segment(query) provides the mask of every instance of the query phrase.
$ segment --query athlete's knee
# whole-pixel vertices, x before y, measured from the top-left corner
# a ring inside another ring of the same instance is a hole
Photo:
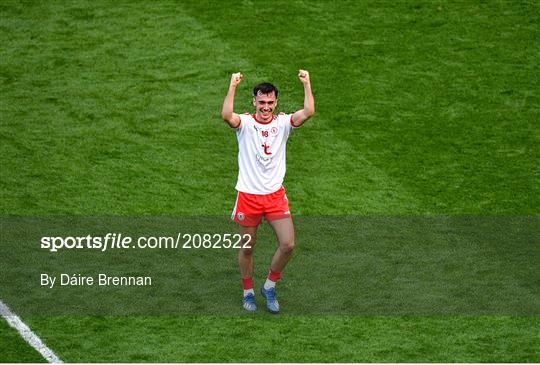
[[[280,242],[280,250],[285,253],[292,253],[293,249],[294,251],[295,244],[293,239],[289,240],[288,240]]]
[[[240,249],[243,255],[246,256],[251,256],[253,253],[253,246],[245,246]]]
[[[247,234],[242,237],[241,242],[241,249],[240,247],[241,252],[245,255],[252,255],[254,246],[255,245],[256,237],[253,235],[249,235]]]

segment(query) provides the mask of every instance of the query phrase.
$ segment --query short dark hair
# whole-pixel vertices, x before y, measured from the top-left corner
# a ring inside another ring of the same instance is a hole
[[[273,84],[266,82],[258,84],[254,87],[253,92],[254,98],[260,91],[260,93],[265,94],[269,94],[273,92],[275,93],[275,96],[277,100],[278,94],[278,90]]]

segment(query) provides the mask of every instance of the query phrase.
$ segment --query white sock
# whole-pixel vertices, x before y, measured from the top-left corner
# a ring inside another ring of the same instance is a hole
[[[242,290],[244,291],[244,297],[248,295],[249,294],[255,295],[254,294],[254,289],[246,289]]]
[[[276,282],[272,281],[271,280],[267,278],[265,283],[264,285],[264,289],[267,290],[272,289],[270,288],[275,288],[276,284]]]

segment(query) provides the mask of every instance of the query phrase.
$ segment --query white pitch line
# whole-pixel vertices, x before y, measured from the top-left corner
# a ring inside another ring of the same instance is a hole
[[[13,313],[7,305],[0,300],[0,313],[10,326],[17,330],[24,340],[37,351],[50,363],[63,363],[57,355],[49,348],[45,344],[17,315]]]

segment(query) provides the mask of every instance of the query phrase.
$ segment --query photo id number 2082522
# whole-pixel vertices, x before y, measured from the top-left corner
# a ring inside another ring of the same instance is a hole
[[[242,234],[232,234],[228,233],[220,234],[200,234],[183,234],[182,239],[184,240],[183,249],[189,249],[212,248],[216,249],[221,248],[251,248],[251,236],[248,234],[240,235]]]

